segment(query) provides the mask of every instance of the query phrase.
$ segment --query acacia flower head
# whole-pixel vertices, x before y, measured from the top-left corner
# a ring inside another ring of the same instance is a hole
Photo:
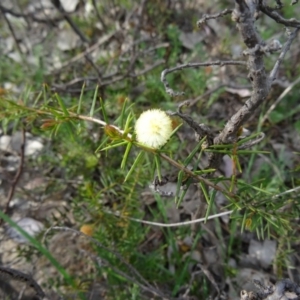
[[[167,142],[171,135],[172,131],[172,121],[170,117],[163,111],[159,109],[151,109],[142,113],[138,119],[135,126],[136,137],[138,142],[145,145],[156,149],[162,146]]]

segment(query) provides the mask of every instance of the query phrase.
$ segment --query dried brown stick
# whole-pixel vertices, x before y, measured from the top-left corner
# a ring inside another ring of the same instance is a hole
[[[60,4],[57,8],[63,16],[65,20],[70,26],[73,30],[75,32],[86,47],[89,43],[90,42],[88,38],[84,35],[78,27],[73,21],[70,17],[65,11],[61,5]],[[99,80],[102,78],[102,74],[91,57],[88,52],[85,56],[86,59],[91,65],[96,72]]]
[[[107,86],[122,80],[126,78],[126,77],[135,78],[144,74],[152,70],[165,63],[165,61],[163,60],[158,60],[152,65],[136,73],[130,72],[130,68],[123,74],[119,75],[115,74],[109,75],[102,77],[103,80],[100,84],[98,81],[98,85],[101,87]],[[73,85],[80,84],[81,84],[85,82],[97,82],[99,78],[94,76],[92,77],[86,77],[76,78],[67,83],[63,84],[53,84],[53,87],[50,89],[54,91],[61,90],[67,90],[68,92],[72,92],[77,93],[81,92],[81,89],[69,89],[67,88]],[[89,87],[85,88],[85,91],[91,90],[95,90],[95,86],[91,87]],[[109,80],[108,79],[112,77],[112,78],[113,79]],[[130,64],[133,65],[133,63]]]
[[[270,114],[276,107],[283,98],[298,84],[300,83],[300,77],[299,77],[285,89],[275,101],[269,108],[260,122],[260,124],[263,124],[269,116]]]
[[[199,96],[198,96],[194,99],[189,100],[189,99],[185,101],[189,101],[189,107],[193,106],[194,105],[199,101],[209,96],[214,93],[220,89],[224,88],[241,89],[247,89],[251,88],[250,84],[248,87],[247,85],[243,86],[239,86],[232,84],[226,83],[222,83],[217,86],[213,88],[212,89],[207,91]]]
[[[52,23],[60,21],[64,19],[62,17],[45,19],[38,18],[34,16],[34,13],[19,13],[13,10],[9,9],[4,6],[0,4],[0,10],[5,14],[9,14],[15,17],[20,18],[28,18],[36,22],[41,23],[48,23],[52,22]]]
[[[107,30],[107,26],[102,17],[97,6],[96,0],[92,0],[92,3],[98,19],[100,22],[104,30]]]
[[[265,135],[262,131],[256,138],[245,143],[238,147],[237,146],[237,150],[241,150],[248,149],[258,144],[265,138]]]
[[[6,205],[3,212],[6,214],[9,210],[9,206],[12,199],[17,185],[22,173],[24,163],[25,151],[26,137],[25,130],[23,127],[22,132],[22,139],[20,149],[20,162],[19,167],[16,174],[11,183],[11,184],[7,197],[6,201]],[[0,225],[2,225],[3,221],[3,219],[0,219]]]
[[[276,76],[280,65],[284,58],[292,43],[296,37],[300,29],[300,27],[296,29],[290,34],[289,33],[289,37],[282,50],[271,72],[270,71],[270,76],[269,76],[272,83],[276,78]]]
[[[216,14],[211,15],[205,14],[204,14],[201,19],[197,21],[197,26],[200,27],[209,20],[212,19],[216,19],[224,16],[228,14],[231,14],[233,10],[231,9],[226,9],[221,12]]]
[[[3,267],[5,266],[0,266],[0,276],[10,279],[26,283],[26,284],[32,288],[33,288],[36,293],[36,296],[40,299],[45,299],[45,295],[46,296],[44,292],[38,283],[29,275],[17,270],[11,268]]]
[[[114,35],[118,33],[118,31],[114,31],[114,32],[107,34],[102,37],[95,43],[91,46],[85,49],[84,51],[73,57],[69,60],[63,63],[62,64],[59,68],[55,69],[52,73],[56,73],[62,69],[79,60],[85,57],[86,57],[87,54],[89,54],[94,51],[100,46],[104,44],[110,40]]]
[[[229,61],[215,61],[211,62],[195,63],[188,63],[177,66],[169,69],[165,69],[161,74],[161,81],[164,85],[166,92],[172,96],[177,96],[185,94],[182,92],[176,92],[172,89],[170,88],[169,84],[166,79],[166,75],[170,73],[188,68],[196,68],[210,66],[222,66],[220,67],[227,65],[241,65],[245,66],[247,65],[245,61],[236,61],[233,60]]]
[[[17,48],[21,57],[24,58],[22,57],[23,55],[22,50],[20,46],[17,38],[13,27],[11,23],[7,17],[6,14],[2,8],[0,6],[0,9],[3,15],[5,21],[11,33]]]
[[[275,11],[271,8],[264,4],[265,1],[261,0],[258,1],[258,6],[259,10],[273,19],[278,23],[282,24],[288,27],[300,28],[300,20],[294,19],[296,18],[287,19],[283,18],[277,11]]]

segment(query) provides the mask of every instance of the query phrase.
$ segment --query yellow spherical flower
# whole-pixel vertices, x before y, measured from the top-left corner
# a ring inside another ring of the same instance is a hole
[[[156,149],[162,146],[167,142],[171,135],[172,131],[172,121],[170,117],[163,111],[159,109],[152,109],[142,113],[136,123],[135,128],[136,136],[138,142],[145,145]]]
[[[94,231],[94,227],[93,225],[85,224],[81,226],[80,231],[86,235],[91,236],[92,236]]]

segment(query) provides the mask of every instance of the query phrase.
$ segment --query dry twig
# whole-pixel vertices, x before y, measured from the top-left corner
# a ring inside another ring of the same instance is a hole
[[[224,16],[228,14],[231,14],[233,10],[231,9],[226,9],[221,12],[216,14],[211,15],[205,14],[204,14],[201,19],[197,21],[197,26],[200,27],[209,20],[212,19],[216,19]]]
[[[165,69],[161,74],[161,81],[164,85],[166,92],[172,96],[179,96],[184,94],[184,92],[176,92],[171,88],[170,88],[169,84],[166,79],[166,75],[170,73],[188,68],[196,68],[210,66],[219,66],[221,67],[227,65],[242,65],[246,66],[246,62],[244,61],[235,61],[231,60],[233,61],[215,61],[211,62],[195,63],[188,63],[177,66],[169,69]]]
[[[258,1],[258,6],[259,10],[260,10],[278,23],[282,24],[288,27],[300,28],[300,21],[294,18],[288,19],[283,18],[278,12],[266,5],[265,6],[265,1],[261,0]]]
[[[29,275],[14,269],[1,266],[0,267],[0,276],[2,276],[9,279],[16,280],[20,282],[24,282],[25,283],[30,287],[34,289],[36,293],[36,295],[39,299],[43,299],[46,300],[46,296],[43,290],[42,289],[32,277],[32,276]]]
[[[6,205],[3,212],[6,214],[9,212],[9,206],[12,199],[17,185],[22,173],[24,162],[25,151],[26,137],[25,130],[23,127],[22,132],[22,139],[20,149],[20,162],[19,167],[16,174],[11,183],[11,184],[7,197],[6,201]],[[0,225],[2,225],[3,221],[3,219],[0,219]]]

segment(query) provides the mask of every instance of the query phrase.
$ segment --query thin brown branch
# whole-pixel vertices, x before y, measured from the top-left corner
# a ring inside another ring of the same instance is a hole
[[[30,287],[36,292],[36,296],[40,299],[45,299],[46,296],[44,292],[38,283],[29,275],[14,269],[5,267],[4,266],[0,266],[0,276],[2,276],[8,279],[14,280],[25,283]]]
[[[58,1],[59,5],[55,5],[58,10],[62,15],[65,20],[70,26],[73,30],[78,36],[81,40],[82,41],[86,43],[89,43],[89,39],[85,36],[77,26],[66,12],[60,3]],[[56,3],[54,2],[53,2],[54,4]]]
[[[300,28],[300,20],[294,19],[296,18],[287,19],[283,18],[278,12],[268,6],[263,3],[266,1],[260,0],[258,2],[258,7],[260,11],[267,15],[278,23],[282,24],[288,27]]]
[[[82,32],[79,28],[73,21],[70,17],[65,11],[61,5],[60,4],[57,8],[63,16],[65,20],[70,26],[80,39],[86,47],[87,48],[90,41],[89,40]],[[88,52],[85,56],[86,59],[91,65],[96,72],[99,80],[102,78],[102,74],[101,72],[91,57]]]
[[[56,73],[60,71],[62,69],[79,60],[85,57],[92,52],[98,49],[98,47],[104,44],[110,40],[114,35],[118,33],[118,31],[114,31],[110,33],[101,37],[98,41],[91,46],[87,48],[81,53],[73,57],[69,60],[65,62],[60,66],[56,69],[52,71],[52,73]]]
[[[15,190],[19,180],[22,173],[24,163],[25,151],[26,137],[25,130],[23,127],[22,132],[22,139],[20,149],[20,162],[19,167],[16,174],[11,183],[11,184],[7,197],[6,201],[6,205],[3,212],[6,214],[8,213],[11,200],[12,200]],[[0,225],[4,222],[2,221],[4,220],[0,219]]]
[[[143,75],[149,72],[159,66],[165,63],[165,60],[163,59],[159,59],[161,60],[157,60],[153,65],[149,65],[151,66],[145,68],[145,69],[135,73],[136,74],[129,74],[130,77],[133,78]]]
[[[283,98],[298,84],[300,83],[300,77],[299,77],[285,89],[275,101],[269,108],[260,122],[260,124],[262,124],[268,119],[270,114],[276,107]]]
[[[64,84],[53,84],[52,91],[60,91],[64,90],[64,91],[76,93],[81,92],[81,89],[70,89],[71,86],[80,84],[81,86],[84,82],[88,84],[87,85],[91,82],[96,82],[99,86],[100,87],[104,87],[120,81],[126,78],[126,77],[133,78],[143,75],[147,73],[165,63],[165,61],[163,60],[158,60],[153,64],[138,72],[134,73],[131,71],[130,73],[130,66],[128,69],[124,74],[119,75],[115,73],[102,77],[103,81],[100,83],[98,82],[99,78],[94,76],[92,77],[86,77],[76,78]],[[93,90],[97,87],[94,85],[91,87],[86,87],[85,91],[89,90]],[[132,67],[135,64],[131,63]],[[113,78],[109,80],[108,81],[109,78]],[[134,63],[136,60],[135,58]]]
[[[182,165],[169,157],[166,155],[162,153],[158,154],[165,160],[169,162],[170,164],[174,166],[178,169],[183,171],[188,175],[194,178],[200,182],[202,182],[206,184],[208,186],[223,193],[223,194],[236,199],[237,197],[238,196],[233,193],[232,193],[213,183],[207,179],[199,175],[195,175],[192,171]]]
[[[10,22],[6,15],[6,13],[2,9],[0,6],[0,9],[3,15],[5,22],[6,22],[11,33],[17,48],[21,57],[22,58],[23,58],[23,54],[17,38],[14,30],[13,27]]]
[[[237,148],[239,150],[248,149],[258,144],[265,138],[265,134],[262,132],[261,132],[258,137],[243,144]]]
[[[243,86],[239,86],[232,84],[224,83],[222,83],[220,84],[214,88],[211,88],[213,89],[207,91],[203,94],[199,96],[194,99],[189,100],[185,100],[189,102],[189,107],[193,106],[194,105],[199,101],[209,96],[214,93],[220,89],[225,88],[238,89],[236,90],[243,89],[248,89],[252,87],[250,85],[246,86],[248,85]]]
[[[173,72],[189,68],[196,68],[210,66],[219,66],[221,67],[227,65],[241,65],[246,66],[246,62],[244,61],[236,61],[230,60],[232,61],[215,61],[211,62],[195,63],[188,63],[177,66],[169,69],[165,69],[161,74],[161,81],[164,85],[166,92],[172,96],[177,96],[185,94],[182,92],[176,92],[171,88],[170,88],[169,84],[166,79],[166,75]]]
[[[289,33],[289,37],[282,50],[270,74],[270,79],[272,83],[275,79],[280,65],[284,58],[292,43],[296,37],[300,29],[300,27],[296,29],[290,34]]]
[[[20,13],[16,12],[13,10],[9,9],[4,6],[0,4],[0,10],[5,14],[9,14],[15,17],[20,18],[27,18],[33,21],[40,23],[53,23],[58,22],[63,20],[63,17],[44,19],[39,18],[35,17],[34,13]]]
[[[97,5],[96,0],[92,0],[93,6],[96,13],[97,17],[101,24],[103,29],[106,30],[107,30],[107,26],[104,21],[98,9]]]
[[[231,9],[226,9],[221,12],[216,14],[208,15],[210,14],[204,14],[202,18],[201,19],[197,21],[197,26],[200,27],[209,20],[212,19],[217,19],[226,15],[231,14],[233,10]]]

